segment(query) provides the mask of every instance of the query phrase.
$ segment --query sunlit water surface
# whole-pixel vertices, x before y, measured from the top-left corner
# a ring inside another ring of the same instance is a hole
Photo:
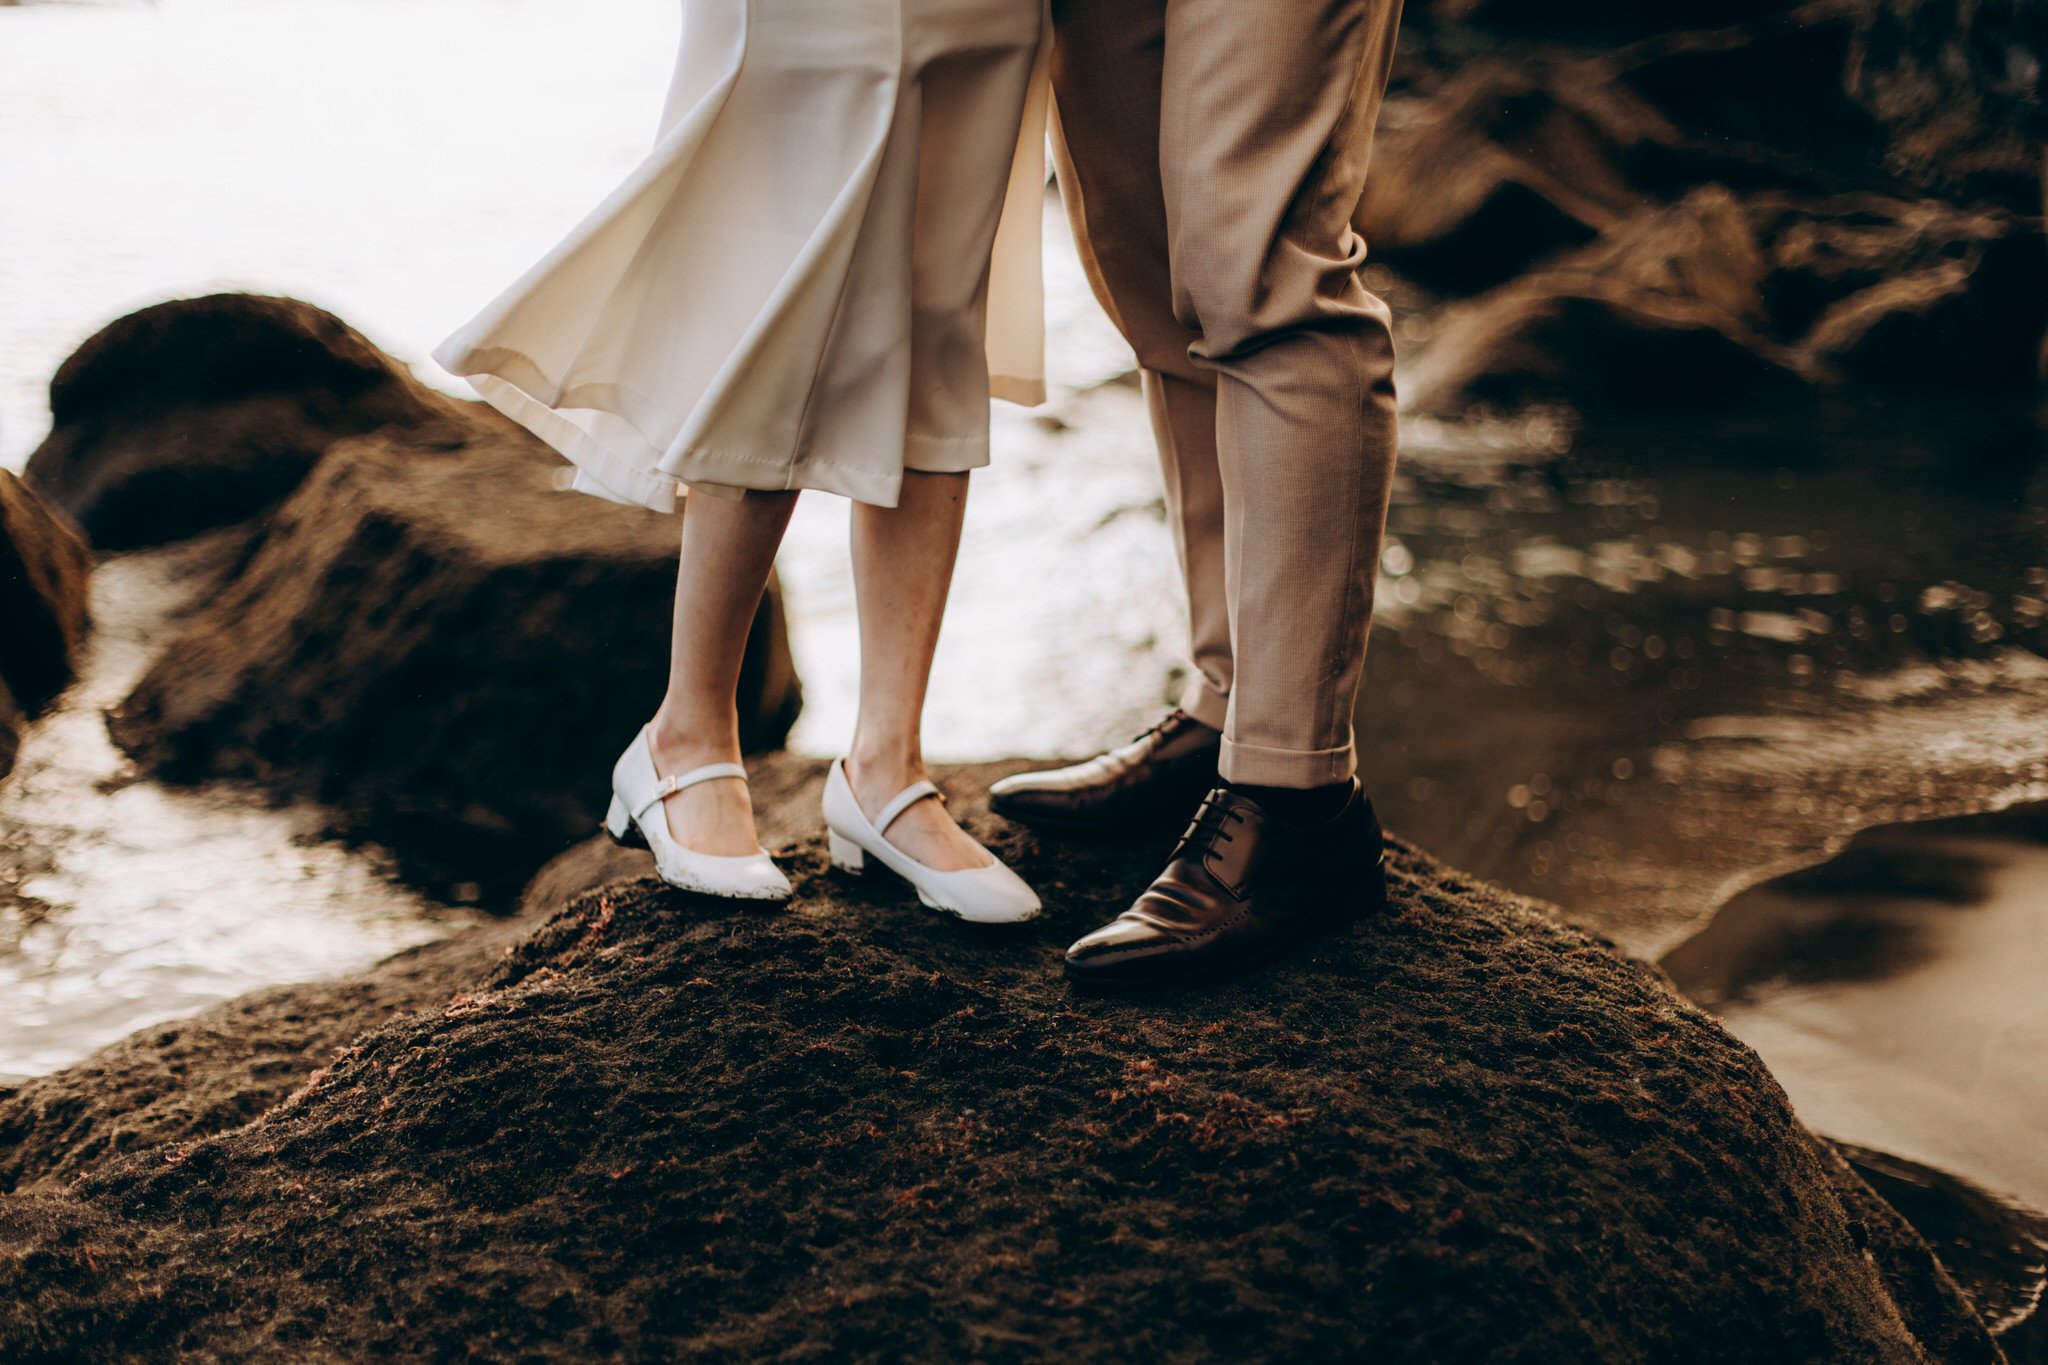
[[[322,976],[452,932],[477,916],[425,900],[396,884],[377,860],[320,838],[321,811],[301,806],[277,808],[228,784],[185,790],[138,779],[101,724],[99,708],[118,702],[157,651],[164,611],[189,596],[176,560],[133,557],[102,565],[91,584],[95,625],[80,676],[63,706],[32,728],[0,793],[0,1053],[0,1083],[54,1069],[150,1023],[280,981]]]

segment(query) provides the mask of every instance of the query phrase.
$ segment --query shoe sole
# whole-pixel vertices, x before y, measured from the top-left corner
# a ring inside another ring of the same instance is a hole
[[[636,821],[624,813],[624,807],[615,798],[606,819],[599,821],[599,828],[615,844],[622,847],[651,851],[647,838]],[[719,899],[781,905],[791,899],[792,892],[764,894],[738,894],[674,882],[661,876],[658,866],[655,875],[666,885],[693,894],[703,895]],[[612,819],[623,818],[623,830],[613,828]]]
[[[1387,907],[1384,854],[1378,865],[1374,888],[1355,909],[1330,918],[1301,933],[1279,940],[1254,955],[1204,961],[1202,966],[1168,975],[1094,976],[1084,970],[1077,972],[1070,961],[1063,964],[1065,979],[1075,988],[1090,994],[1123,996],[1171,990],[1177,987],[1208,985],[1247,976],[1322,940],[1349,929],[1368,918],[1384,913]]]
[[[860,845],[828,829],[828,847],[831,866],[839,872],[856,879],[864,879],[874,870],[885,872],[913,891],[921,905],[936,913],[964,924],[971,924],[981,928],[998,928],[1009,925],[1028,923],[1042,916],[1042,911],[1020,919],[986,920],[975,919],[955,909],[938,903],[930,899],[924,889],[876,856],[872,856]]]

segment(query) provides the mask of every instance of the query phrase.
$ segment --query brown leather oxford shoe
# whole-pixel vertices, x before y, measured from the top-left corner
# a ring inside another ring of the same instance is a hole
[[[1384,837],[1372,807],[1354,776],[1349,800],[1337,816],[1315,825],[1297,825],[1277,819],[1239,791],[1220,785],[1210,792],[1179,841],[1165,869],[1126,912],[1074,943],[1065,954],[1065,974],[1077,985],[1099,989],[1127,989],[1235,974],[1264,962],[1310,937],[1345,925],[1385,906]]]
[[[996,814],[1030,825],[1078,831],[1104,831],[1158,825],[1178,827],[1217,783],[1222,734],[1176,708],[1158,724],[1126,745],[1066,768],[1016,774],[996,781],[990,788],[990,807]]]

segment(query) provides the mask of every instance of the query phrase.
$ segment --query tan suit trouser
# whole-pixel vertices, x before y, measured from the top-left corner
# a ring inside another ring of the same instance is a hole
[[[1167,504],[1185,576],[1195,672],[1182,706],[1225,734],[1221,772],[1235,782],[1302,787],[1344,779],[1356,768],[1352,725],[1397,445],[1389,309],[1359,281],[1366,245],[1352,227],[1398,26],[1401,0],[1054,0],[1054,153],[1063,196],[1094,291],[1136,352],[1162,461]]]

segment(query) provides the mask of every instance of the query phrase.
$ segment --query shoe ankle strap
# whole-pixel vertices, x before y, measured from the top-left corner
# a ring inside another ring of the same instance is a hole
[[[885,804],[874,820],[874,828],[877,834],[883,834],[896,817],[917,801],[930,796],[940,796],[939,789],[930,780],[920,780],[905,788]]]
[[[680,774],[672,774],[659,780],[649,798],[634,814],[636,818],[674,792],[711,780],[730,777],[745,780],[748,775],[743,765],[733,762],[721,762],[702,766]]]

